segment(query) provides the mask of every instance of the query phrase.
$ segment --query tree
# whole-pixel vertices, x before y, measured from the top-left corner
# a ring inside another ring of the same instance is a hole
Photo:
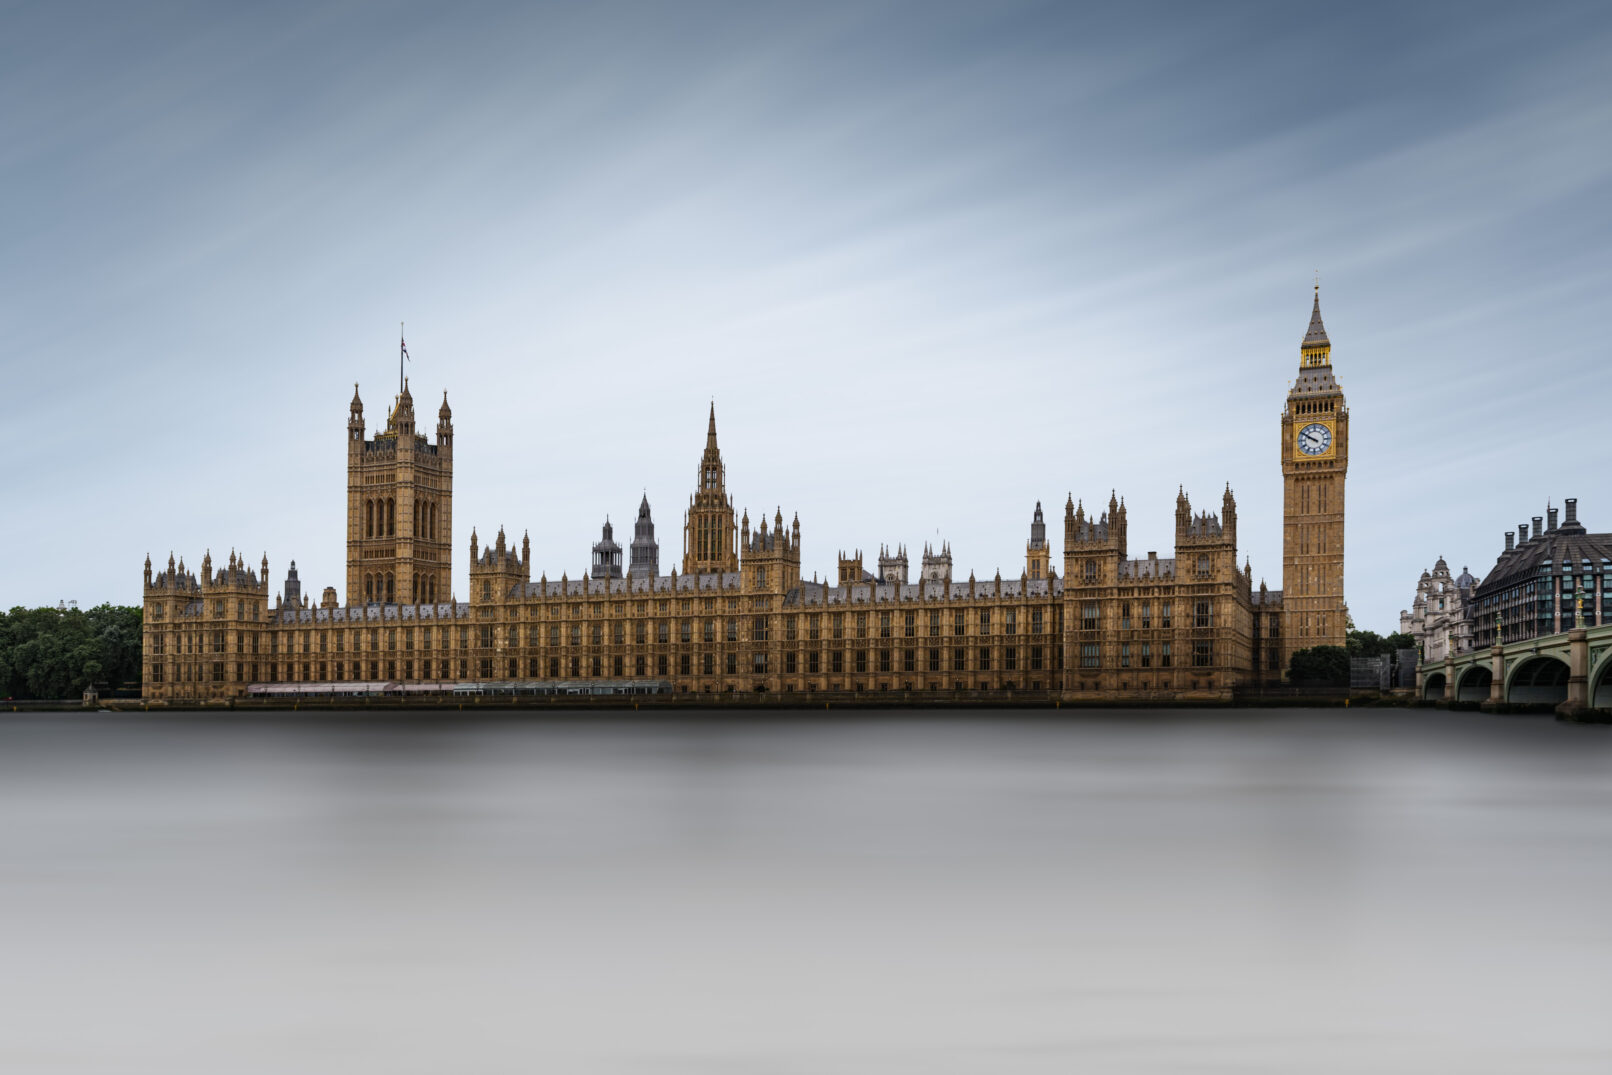
[[[1292,657],[1289,673],[1291,682],[1298,686],[1323,687],[1348,687],[1350,683],[1350,653],[1347,648],[1336,646],[1319,646],[1295,651]]]
[[[104,604],[88,611],[17,607],[0,616],[0,697],[27,699],[74,698],[90,685],[139,688],[141,674],[142,610]]]

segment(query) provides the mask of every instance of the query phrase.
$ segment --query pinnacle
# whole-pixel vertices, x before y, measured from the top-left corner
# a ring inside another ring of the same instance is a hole
[[[1321,347],[1329,347],[1330,343],[1323,325],[1319,304],[1319,286],[1316,285],[1312,314],[1308,329],[1301,345],[1305,349]]]

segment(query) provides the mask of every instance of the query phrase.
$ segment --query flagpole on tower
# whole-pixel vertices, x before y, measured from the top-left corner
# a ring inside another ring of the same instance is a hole
[[[407,355],[404,334],[404,323],[400,321],[400,372],[399,395],[401,397],[404,387],[404,361]]]

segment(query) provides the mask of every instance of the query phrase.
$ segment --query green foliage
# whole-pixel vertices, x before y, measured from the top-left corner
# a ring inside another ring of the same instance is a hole
[[[1366,658],[1386,656],[1394,656],[1398,648],[1415,649],[1415,643],[1410,634],[1396,633],[1380,637],[1375,632],[1352,630],[1348,632],[1347,645],[1348,656]]]
[[[142,611],[138,608],[103,604],[87,611],[15,608],[0,616],[0,698],[31,699],[69,699],[78,697],[87,686],[139,689],[141,680]]]
[[[1346,647],[1332,646],[1318,646],[1294,652],[1289,670],[1290,680],[1295,686],[1324,687],[1348,687],[1350,683],[1350,652]]]

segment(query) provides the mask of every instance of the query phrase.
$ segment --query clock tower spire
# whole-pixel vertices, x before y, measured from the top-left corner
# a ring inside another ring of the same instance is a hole
[[[1346,643],[1347,610],[1344,597],[1344,487],[1348,461],[1348,409],[1341,387],[1334,378],[1329,341],[1321,316],[1317,284],[1310,322],[1300,347],[1300,365],[1282,413],[1281,463],[1284,481],[1283,592],[1283,667],[1288,667],[1293,651],[1322,645],[1341,646]]]

